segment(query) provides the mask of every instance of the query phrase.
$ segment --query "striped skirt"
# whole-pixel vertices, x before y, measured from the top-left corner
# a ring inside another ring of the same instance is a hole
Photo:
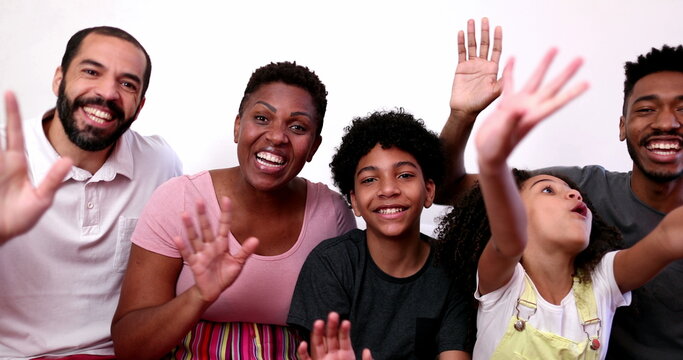
[[[189,334],[183,339],[182,343],[169,354],[167,359],[189,360],[230,359],[242,360],[297,359],[296,350],[301,340],[300,334],[295,329],[283,326],[251,323],[219,323],[201,320]]]

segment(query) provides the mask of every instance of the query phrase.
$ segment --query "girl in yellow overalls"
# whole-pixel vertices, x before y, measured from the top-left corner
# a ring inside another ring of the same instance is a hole
[[[513,94],[512,59],[503,73],[503,95],[497,108],[482,124],[475,141],[478,152],[479,182],[443,220],[439,228],[439,256],[462,284],[473,289],[478,303],[476,339],[473,355],[474,359],[604,359],[612,320],[616,308],[630,303],[630,290],[642,285],[670,262],[683,256],[683,207],[670,212],[652,233],[629,249],[609,252],[618,247],[621,236],[592,213],[579,191],[565,181],[555,176],[508,170],[507,159],[515,147],[536,124],[585,90],[588,84],[581,83],[564,92],[560,91],[581,65],[581,59],[576,59],[549,84],[540,85],[556,51],[551,49],[522,91]]]

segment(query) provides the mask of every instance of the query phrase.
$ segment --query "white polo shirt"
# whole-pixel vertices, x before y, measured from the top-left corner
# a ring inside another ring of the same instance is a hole
[[[141,210],[156,187],[170,178],[182,174],[180,160],[164,140],[156,136],[144,137],[129,129],[119,140],[109,158],[95,174],[73,166],[56,196],[52,206],[31,231],[0,245],[0,358],[27,358],[49,355],[92,354],[108,355],[113,353],[110,328],[130,250],[130,238]],[[45,136],[41,122],[37,119],[23,124],[30,173],[35,182],[41,181],[58,155]]]

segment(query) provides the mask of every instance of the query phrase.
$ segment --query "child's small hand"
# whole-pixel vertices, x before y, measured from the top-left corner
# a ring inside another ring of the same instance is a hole
[[[494,168],[504,164],[510,154],[519,143],[538,123],[582,93],[588,88],[588,82],[582,82],[561,93],[559,92],[569,81],[584,62],[579,58],[574,59],[554,80],[542,86],[543,79],[557,52],[557,49],[550,49],[525,86],[518,92],[514,92],[513,75],[514,59],[510,60],[503,71],[503,93],[500,103],[497,108],[483,123],[476,136],[476,146],[478,151],[480,171],[489,167]]]
[[[339,315],[332,311],[328,316],[327,324],[322,320],[318,320],[314,323],[310,341],[311,343],[310,356],[308,352],[308,345],[305,341],[301,343],[298,349],[299,358],[303,360],[355,360],[355,355],[352,346],[350,337],[351,325],[350,321],[345,320],[340,323]],[[364,349],[362,356],[362,360],[372,360],[371,354],[369,349]]]

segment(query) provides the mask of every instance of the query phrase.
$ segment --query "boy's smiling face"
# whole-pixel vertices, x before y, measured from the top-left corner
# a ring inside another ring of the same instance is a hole
[[[419,238],[420,216],[423,208],[431,206],[435,192],[435,183],[430,179],[425,181],[422,169],[413,155],[395,147],[384,149],[378,143],[369,153],[362,157],[356,167],[354,189],[351,193],[351,200],[353,209],[356,216],[362,216],[367,225],[367,238],[394,238],[398,239],[414,237]]]

